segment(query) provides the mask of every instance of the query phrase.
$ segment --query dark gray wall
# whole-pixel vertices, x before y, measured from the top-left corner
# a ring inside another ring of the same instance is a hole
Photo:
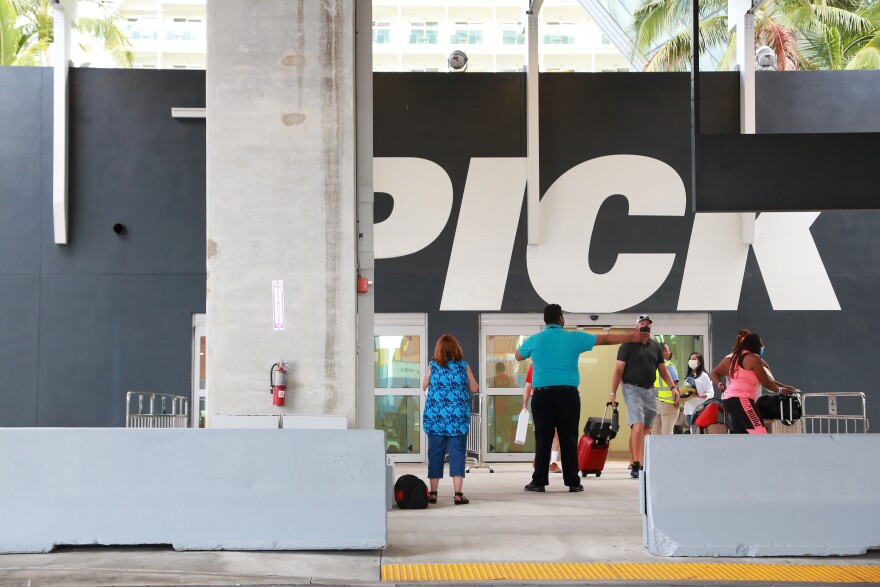
[[[875,71],[827,72],[797,72],[758,72],[756,90],[757,114],[757,134],[700,136],[697,149],[698,172],[694,205],[698,212],[816,210],[854,210],[877,209],[880,193],[874,168],[877,153],[880,149],[880,132],[876,132],[877,120],[876,96],[880,95],[880,78]],[[822,164],[812,164],[814,159]]]
[[[406,257],[376,261],[376,312],[426,312],[429,317],[429,348],[439,334],[452,331],[461,341],[470,363],[478,369],[478,312],[439,312],[439,308],[470,157],[525,156],[525,88],[522,74],[447,75],[375,74],[375,157],[423,157],[440,165],[451,177],[455,197],[451,217],[441,235],[426,248]],[[738,312],[713,312],[713,356],[726,355],[738,328],[746,327],[761,333],[767,345],[767,357],[777,377],[809,391],[854,390],[867,392],[870,413],[880,423],[880,396],[874,390],[878,367],[861,365],[859,349],[869,347],[880,320],[875,311],[880,285],[880,212],[824,212],[811,230],[843,310],[836,312],[773,311],[753,253],[749,257]],[[673,167],[688,185],[690,176],[689,79],[687,74],[543,74],[541,80],[541,193],[545,192],[561,175],[579,163],[599,156],[625,153],[654,157]],[[673,252],[677,258],[663,287],[631,311],[672,312],[676,310],[693,217],[629,217],[625,198],[610,198],[600,210],[593,233],[589,262],[594,272],[610,271],[619,253]],[[797,76],[759,76],[758,96],[773,96],[758,103],[758,123],[773,119],[776,129],[796,129],[802,120],[815,132],[841,131],[833,111],[812,112],[806,108],[785,109],[802,91],[814,96],[823,85],[878,84],[880,73],[851,79],[845,71],[822,76],[819,82],[807,72]],[[704,134],[738,133],[739,125],[737,74],[704,74],[702,116]],[[526,220],[523,212],[518,226],[501,312],[540,312],[546,303],[533,289],[526,268]],[[877,92],[850,96],[867,130],[880,131],[880,119],[872,114]],[[389,197],[379,197],[376,204],[376,220],[388,217],[394,202]],[[705,267],[706,279],[726,279],[715,267]]]
[[[878,112],[878,97],[880,93],[880,76],[877,71],[812,71],[756,72],[756,126],[759,133],[851,133],[880,132],[880,116]]]
[[[72,69],[70,77],[69,146],[69,246],[53,244],[52,193],[52,71],[35,68],[0,68],[0,178],[0,406],[0,426],[123,426],[126,391],[135,390],[190,395],[192,313],[205,312],[205,122],[172,120],[171,107],[204,107],[204,72],[146,71]],[[123,223],[129,231],[122,237],[115,235],[112,224]]]
[[[135,389],[189,395],[191,314],[204,311],[205,149],[204,122],[172,120],[170,108],[204,106],[204,72],[81,70],[71,71],[70,186],[70,246],[52,243],[51,190],[51,71],[26,68],[0,68],[0,287],[0,426],[121,426],[125,391]],[[455,196],[452,217],[440,237],[427,248],[407,257],[377,261],[377,312],[428,312],[430,339],[448,331],[460,336],[469,361],[478,368],[478,313],[438,311],[470,157],[525,155],[525,88],[522,74],[375,74],[375,155],[422,157],[440,164],[451,177]],[[767,355],[777,376],[807,389],[865,390],[875,422],[880,421],[880,398],[872,387],[880,368],[862,358],[880,324],[875,308],[880,284],[880,212],[824,212],[811,229],[843,309],[839,312],[773,312],[753,254],[749,260],[738,312],[713,312],[713,352],[716,357],[726,353],[738,327],[756,328],[767,340]],[[689,178],[689,88],[687,74],[549,74],[542,76],[542,191],[573,165],[597,156],[618,153],[644,154],[667,162],[684,178]],[[864,130],[880,131],[880,118],[871,115],[876,94],[851,94],[848,109],[812,111],[802,97],[878,83],[876,73],[850,72],[759,75],[758,106],[759,131],[807,128],[813,132],[852,131],[852,111],[864,112]],[[667,282],[638,308],[655,312],[675,311],[692,218],[629,218],[624,198],[610,199],[600,211],[589,262],[595,271],[609,270],[619,252],[668,251],[678,255]],[[705,75],[702,130],[708,133],[737,132],[738,108],[735,73]],[[525,266],[525,220],[517,233],[502,312],[539,312],[545,303],[531,285]],[[393,201],[379,195],[376,218],[388,217]],[[111,231],[116,221],[130,229],[122,239]],[[707,279],[724,278],[707,266]]]

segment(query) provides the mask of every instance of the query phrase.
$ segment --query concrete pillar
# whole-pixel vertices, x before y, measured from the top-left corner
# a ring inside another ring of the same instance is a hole
[[[343,0],[292,3],[288,0],[210,0],[207,12],[207,366],[209,423],[214,414],[344,414],[353,428],[356,423],[356,239],[354,3]],[[285,407],[273,407],[269,390],[269,367],[281,358],[291,361],[293,369]],[[273,280],[284,282],[285,330],[273,329]]]
[[[373,219],[374,194],[373,181],[373,83],[372,60],[372,0],[357,0],[356,31],[357,162],[358,206],[358,274],[372,282],[374,278]],[[373,429],[375,416],[375,347],[374,290],[371,285],[368,292],[358,295],[358,391],[357,422],[360,429]]]

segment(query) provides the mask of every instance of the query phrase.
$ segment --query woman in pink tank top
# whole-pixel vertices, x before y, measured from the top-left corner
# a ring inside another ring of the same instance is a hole
[[[722,392],[726,389],[726,383],[723,378],[727,377],[729,370],[731,358],[741,343],[743,338],[751,332],[747,329],[742,329],[738,331],[732,353],[725,356],[710,372],[710,378],[715,386]]]
[[[749,333],[740,340],[729,362],[729,382],[724,394],[723,402],[727,413],[727,421],[730,434],[766,434],[767,432],[760,417],[755,409],[755,402],[757,398],[758,386],[762,385],[769,390],[784,394],[791,393],[795,388],[783,384],[773,379],[766,364],[761,357],[764,346],[759,334]]]

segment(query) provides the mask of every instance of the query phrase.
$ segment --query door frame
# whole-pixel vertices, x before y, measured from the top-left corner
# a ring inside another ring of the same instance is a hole
[[[479,319],[481,412],[484,416],[481,420],[481,460],[488,462],[525,462],[534,459],[534,453],[488,453],[488,417],[487,419],[488,396],[522,396],[524,388],[505,388],[490,392],[486,384],[486,336],[500,334],[535,334],[544,328],[543,314],[535,313],[506,314],[494,313],[492,314],[481,314]],[[656,333],[667,335],[703,335],[704,358],[707,366],[714,364],[711,355],[711,314],[707,312],[678,312],[674,313],[651,313],[652,321],[652,336]],[[601,314],[565,313],[566,327],[615,328],[635,328],[639,313],[609,313]]]
[[[422,426],[424,405],[424,395],[421,389],[421,382],[427,367],[427,314],[421,313],[375,313],[374,330],[374,336],[411,336],[416,335],[420,337],[419,352],[420,357],[419,372],[419,385],[415,388],[374,388],[374,396],[393,395],[413,396],[418,397],[418,411],[416,416],[418,427],[420,451],[416,453],[391,453],[387,455],[389,462],[403,462],[422,463],[426,462],[427,449],[426,451],[427,439]],[[375,420],[375,399],[373,412]]]
[[[481,460],[493,462],[525,462],[534,459],[534,453],[489,453],[488,422],[488,406],[490,399],[499,396],[517,396],[521,398],[524,392],[524,387],[504,388],[489,388],[486,383],[489,376],[487,372],[486,339],[488,335],[535,335],[544,327],[542,314],[481,314],[479,321],[480,376],[479,380],[480,388],[480,419],[481,427],[480,434]]]

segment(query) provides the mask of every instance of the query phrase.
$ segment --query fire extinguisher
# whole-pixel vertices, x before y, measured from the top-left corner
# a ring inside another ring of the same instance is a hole
[[[282,360],[272,365],[270,372],[270,387],[273,397],[273,406],[283,406],[285,403],[288,370],[286,368],[286,362]]]

